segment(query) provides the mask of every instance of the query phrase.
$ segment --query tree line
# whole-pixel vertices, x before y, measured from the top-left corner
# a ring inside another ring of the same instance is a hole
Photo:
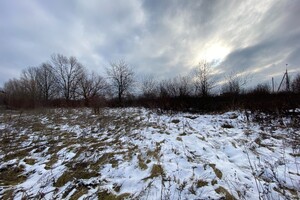
[[[178,76],[174,78],[157,81],[153,76],[145,75],[138,80],[132,67],[123,60],[111,62],[109,67],[107,67],[105,77],[93,72],[89,72],[74,56],[68,57],[61,54],[53,54],[48,62],[43,63],[36,67],[29,67],[23,70],[20,77],[12,79],[5,83],[2,92],[3,102],[7,107],[16,108],[33,108],[43,106],[88,106],[98,108],[102,106],[138,106],[153,107],[166,110],[192,110],[199,111],[203,110],[212,111],[222,110],[234,107],[248,106],[252,108],[259,104],[260,109],[270,107],[270,102],[274,102],[276,98],[282,107],[292,100],[299,103],[300,83],[300,73],[292,81],[292,90],[284,93],[272,93],[271,87],[267,84],[258,84],[255,88],[249,89],[244,88],[248,80],[248,77],[242,77],[235,73],[231,73],[225,77],[219,95],[212,92],[216,85],[211,65],[205,61],[201,61],[188,76]],[[293,103],[289,103],[287,107],[294,107],[300,105]],[[288,93],[289,99],[286,98]]]
[[[105,79],[95,73],[89,73],[83,65],[78,61],[76,57],[71,56],[70,58],[60,54],[54,54],[49,61],[41,64],[37,67],[29,67],[22,71],[20,78],[14,78],[5,83],[3,88],[5,95],[6,105],[14,107],[28,107],[45,106],[49,105],[54,101],[63,100],[61,102],[67,105],[71,102],[77,100],[82,99],[87,103],[92,98],[98,95],[103,95],[107,86]]]

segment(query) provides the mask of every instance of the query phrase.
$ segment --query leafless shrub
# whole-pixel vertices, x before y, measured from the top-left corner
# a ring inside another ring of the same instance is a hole
[[[299,95],[300,91],[300,74],[297,74],[297,75],[292,82],[292,89],[294,93],[298,93]]]
[[[225,83],[222,87],[222,92],[220,93],[227,95],[236,95],[241,93],[243,89],[244,86],[248,83],[250,79],[249,75],[247,75],[243,76],[237,73],[232,72],[226,76],[225,79]]]
[[[157,97],[158,84],[156,80],[155,80],[153,76],[145,76],[142,78],[141,85],[141,92],[143,97],[148,98],[153,98]]]
[[[194,72],[194,76],[195,82],[194,81],[196,92],[199,96],[205,97],[209,95],[211,90],[214,86],[215,83],[212,78],[212,68],[210,64],[206,61],[204,60],[200,62],[199,63],[196,68],[195,66]]]
[[[78,82],[78,86],[77,91],[78,95],[84,99],[86,107],[87,106],[89,106],[91,102],[93,107],[97,104],[94,103],[99,100],[100,100],[100,96],[104,98],[107,93],[108,88],[109,88],[108,84],[105,79],[101,76],[100,76],[95,73],[89,74],[85,72],[80,75]]]

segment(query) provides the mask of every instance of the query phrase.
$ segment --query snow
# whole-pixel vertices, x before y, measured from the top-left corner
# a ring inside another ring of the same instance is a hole
[[[0,169],[8,165],[21,165],[25,166],[23,174],[27,176],[25,181],[14,186],[2,187],[0,198],[4,191],[10,188],[14,190],[14,199],[21,199],[25,196],[30,197],[37,197],[42,194],[45,199],[62,198],[68,199],[77,194],[80,187],[85,188],[85,192],[81,194],[79,199],[92,198],[97,198],[97,194],[102,191],[115,195],[129,194],[129,199],[218,199],[227,195],[219,192],[221,187],[237,199],[259,199],[259,196],[269,197],[273,199],[281,199],[285,197],[279,192],[282,188],[277,189],[280,184],[285,186],[286,197],[290,198],[299,197],[300,187],[300,166],[299,147],[295,148],[288,144],[290,132],[299,134],[299,129],[287,126],[289,119],[283,119],[286,125],[280,126],[276,123],[266,126],[253,121],[247,121],[244,112],[235,111],[219,114],[198,115],[185,113],[161,114],[142,108],[127,108],[125,109],[104,109],[102,115],[94,115],[87,109],[61,112],[59,109],[52,112],[54,116],[40,116],[36,117],[45,128],[53,131],[48,135],[32,131],[28,140],[21,143],[21,145],[34,145],[33,141],[41,140],[40,144],[46,147],[43,151],[36,153],[35,147],[28,155],[36,161],[33,165],[27,164],[23,158],[19,158],[1,162]],[[89,163],[82,170],[86,172],[96,171],[99,175],[89,178],[76,178],[77,170],[73,167],[79,163]],[[75,176],[66,181],[63,186],[55,187],[55,183],[65,173],[72,173],[73,169]],[[0,120],[0,130],[14,125]],[[49,166],[49,161],[54,157],[58,158]],[[22,127],[24,131],[28,132],[27,127]],[[46,140],[57,141],[52,144]],[[295,190],[297,194],[289,192]],[[1,149],[0,155],[4,154]]]

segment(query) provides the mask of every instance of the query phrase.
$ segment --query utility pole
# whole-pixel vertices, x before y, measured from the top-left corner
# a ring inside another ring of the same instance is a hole
[[[272,77],[272,92],[274,93],[275,92],[274,89],[274,77]]]
[[[284,80],[286,75],[286,73],[284,73],[283,77],[278,88],[277,92],[279,92],[279,91]]]
[[[290,90],[290,86],[288,74],[287,68],[288,64],[286,64],[286,91],[289,92]]]
[[[287,68],[288,64],[286,64],[286,72],[285,72],[283,77],[278,88],[277,92],[279,92],[279,91],[284,80],[285,78],[286,82],[286,92],[289,92],[290,90],[290,86],[288,74]]]

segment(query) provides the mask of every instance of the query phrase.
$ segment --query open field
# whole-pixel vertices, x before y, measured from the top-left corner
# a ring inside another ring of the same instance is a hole
[[[1,111],[0,120],[0,199],[127,199],[265,199],[300,199],[300,144],[299,114],[292,117],[279,117],[275,118],[262,114],[245,114],[245,110],[216,114],[199,115],[184,113],[162,114],[142,108],[126,108],[122,109],[103,109],[95,116],[90,109],[56,109],[28,111]]]

